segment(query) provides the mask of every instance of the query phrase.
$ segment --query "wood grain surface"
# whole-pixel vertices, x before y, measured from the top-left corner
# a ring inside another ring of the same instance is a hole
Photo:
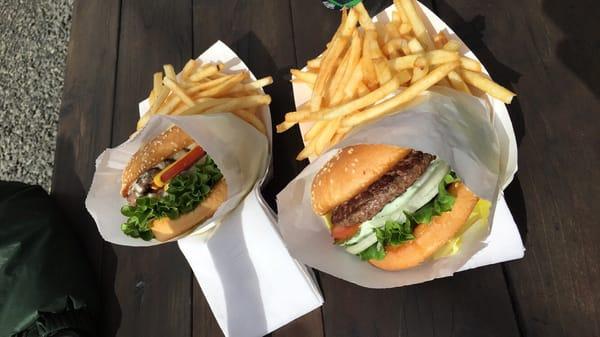
[[[600,287],[596,281],[600,276],[600,246],[595,242],[600,236],[592,210],[593,197],[600,195],[600,119],[600,87],[595,84],[600,75],[600,44],[593,14],[600,6],[589,0],[567,3],[556,0],[528,1],[504,1],[430,0],[424,2],[456,31],[486,66],[495,79],[520,94],[509,108],[519,144],[519,173],[505,195],[527,247],[525,259],[463,272],[452,277],[403,288],[376,290],[362,288],[323,273],[316,273],[326,301],[324,306],[273,332],[270,336],[600,336]],[[320,53],[339,24],[340,14],[323,8],[317,0],[158,0],[75,1],[59,129],[52,192],[84,245],[97,276],[103,300],[103,316],[98,318],[101,336],[223,336],[186,261],[174,243],[144,249],[116,246],[103,242],[83,203],[94,172],[94,161],[103,149],[123,143],[135,128],[138,102],[148,95],[153,73],[169,62],[179,69],[187,59],[195,57],[219,39],[229,45],[258,77],[272,75],[275,82],[265,90],[273,99],[271,106],[273,124],[281,122],[285,113],[294,109],[289,73],[290,67],[302,67],[306,61]],[[276,194],[307,164],[293,159],[302,146],[298,129],[273,136],[273,167],[275,174],[262,192],[273,207]],[[391,0],[364,0],[372,15],[391,5]]]
[[[108,308],[110,312],[117,311],[120,306],[121,322],[115,336],[189,336],[191,332],[191,287],[192,273],[190,268],[175,242],[146,248],[138,248],[113,245],[105,247],[105,254],[115,255],[103,265],[107,277],[102,287],[113,287],[119,302],[119,307],[113,305]],[[191,2],[163,0],[150,2],[143,0],[128,0],[122,2],[119,44],[119,51],[114,108],[112,146],[116,146],[126,140],[134,130],[139,116],[137,106],[138,102],[148,95],[152,82],[152,73],[162,70],[162,64],[171,64],[179,70],[192,55],[192,33]]]
[[[597,33],[598,22],[591,13],[600,9],[597,2],[585,1],[569,3],[551,0],[539,1],[466,2],[437,0],[439,13],[471,46],[495,79],[512,87],[519,95],[509,109],[519,144],[519,174],[506,193],[508,203],[520,227],[527,249],[524,259],[504,265],[522,336],[600,336],[600,293],[597,281],[600,277],[600,247],[596,242],[600,235],[600,228],[593,212],[592,199],[600,194],[600,119],[599,86],[591,83],[600,73],[600,61],[597,56],[600,51],[600,38]]]

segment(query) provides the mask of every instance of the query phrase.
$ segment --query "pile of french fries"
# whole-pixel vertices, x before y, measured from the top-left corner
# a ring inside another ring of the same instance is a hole
[[[286,114],[284,122],[276,126],[277,132],[285,132],[297,123],[312,122],[312,126],[304,136],[305,147],[296,158],[301,160],[313,155],[319,155],[342,139],[354,127],[400,110],[423,92],[435,85],[444,85],[472,95],[475,88],[509,104],[515,94],[494,82],[482,72],[479,62],[459,54],[460,42],[448,38],[444,33],[430,34],[418,12],[414,0],[394,0],[395,10],[389,23],[374,23],[362,3],[342,12],[341,24],[323,53],[316,58],[308,61],[306,71],[291,69],[294,82],[301,82],[313,89],[311,99],[297,110]]]
[[[258,107],[270,104],[271,97],[263,93],[261,89],[273,82],[272,77],[267,77],[251,82],[249,72],[245,70],[235,72],[224,69],[224,63],[202,63],[196,60],[189,60],[177,76],[173,66],[169,64],[163,66],[164,72],[156,72],[153,77],[153,88],[149,96],[150,108],[140,119],[137,124],[138,130],[144,126],[153,115],[172,115],[177,116],[203,114],[218,112],[231,112],[253,126],[262,133],[266,135],[266,127],[258,115]]]

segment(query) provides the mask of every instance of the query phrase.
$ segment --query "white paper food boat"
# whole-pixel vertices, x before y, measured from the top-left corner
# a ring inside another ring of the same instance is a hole
[[[487,246],[476,253],[461,267],[459,271],[495,263],[522,258],[524,253],[524,248],[517,227],[504,199],[503,194],[500,194],[492,221],[494,224],[488,237],[485,241]],[[503,190],[511,182],[517,170],[517,148],[516,139],[511,121],[508,112],[504,103],[484,93],[482,97],[489,105],[491,113],[490,119],[499,141],[500,147],[500,163],[505,163],[500,175],[500,184]],[[426,18],[425,23],[430,33],[445,32],[449,38],[457,40],[461,43],[460,54],[478,60],[475,55],[445,23],[425,6],[417,2],[423,14]],[[310,87],[298,82],[293,82],[293,90],[296,108],[300,106],[309,100],[312,92]],[[377,22],[389,22],[396,7],[392,4],[373,19]],[[355,282],[368,287],[390,287],[381,285],[358,282],[351,279],[345,279],[351,282]],[[309,130],[310,123],[301,123],[300,127],[302,135]],[[488,74],[487,70],[482,66],[482,71]],[[338,277],[345,278],[340,275],[334,275]]]

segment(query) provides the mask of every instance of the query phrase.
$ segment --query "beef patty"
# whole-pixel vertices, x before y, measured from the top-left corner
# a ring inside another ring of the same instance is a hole
[[[349,226],[354,226],[372,218],[387,204],[405,192],[426,170],[430,163],[434,159],[433,155],[413,150],[380,178],[369,186],[367,189],[333,209],[332,214],[332,223],[336,225]]]

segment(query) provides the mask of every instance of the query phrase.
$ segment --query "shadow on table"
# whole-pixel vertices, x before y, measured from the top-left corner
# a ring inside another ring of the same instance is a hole
[[[484,42],[484,33],[486,26],[486,17],[479,15],[475,16],[472,20],[467,21],[444,0],[436,0],[438,11],[443,13],[443,19],[468,46],[479,59],[486,68],[494,80],[513,91],[515,91],[514,86],[522,75],[498,60]],[[517,175],[514,180],[505,191],[506,200],[510,210],[514,218],[524,242],[526,241],[527,231],[527,214],[523,192]],[[513,100],[511,104],[507,106],[509,111],[516,137],[517,145],[519,146],[525,134],[526,130],[523,113],[517,96]]]
[[[121,324],[121,319],[122,315],[120,305],[114,290],[117,262],[117,257],[112,246],[105,242],[103,246],[102,267],[102,277],[101,282],[103,286],[102,288],[103,318],[101,331],[103,336],[111,337],[115,336]]]
[[[586,4],[579,2],[568,2],[552,0],[544,0],[542,6],[543,11],[551,21],[557,25],[564,34],[564,38],[554,47],[557,58],[571,70],[586,86],[596,97],[600,97],[600,87],[597,83],[597,80],[600,76],[600,39],[598,31],[598,15],[590,14],[600,12],[600,4],[596,1],[590,1]]]
[[[283,122],[285,113],[294,110],[292,87],[290,81],[289,69],[297,65],[287,63],[281,64],[276,61],[269,50],[254,32],[250,31],[233,43],[232,47],[245,62],[257,77],[268,76],[273,76],[273,83],[265,88],[265,92],[271,96],[272,100],[270,105],[273,134],[271,172],[270,179],[262,186],[261,190],[267,202],[272,209],[276,209],[275,196],[307,165],[308,161],[298,161],[293,157],[300,152],[303,146],[299,130],[295,127],[283,133],[275,133],[274,125]],[[291,48],[288,44],[280,48]]]
[[[114,337],[121,321],[121,310],[113,287],[116,273],[116,257],[113,250],[102,239],[93,220],[85,208],[85,199],[89,185],[82,182],[83,178],[76,168],[78,161],[73,144],[67,140],[58,139],[64,143],[58,145],[63,148],[63,153],[70,153],[74,160],[68,164],[62,163],[60,172],[54,172],[68,178],[68,188],[53,189],[52,196],[62,210],[68,217],[70,225],[78,239],[82,244],[89,261],[93,264],[97,286],[100,292],[101,316],[96,318],[101,336]],[[59,179],[55,177],[55,181],[65,182],[65,178]],[[91,169],[93,175],[93,165]]]

